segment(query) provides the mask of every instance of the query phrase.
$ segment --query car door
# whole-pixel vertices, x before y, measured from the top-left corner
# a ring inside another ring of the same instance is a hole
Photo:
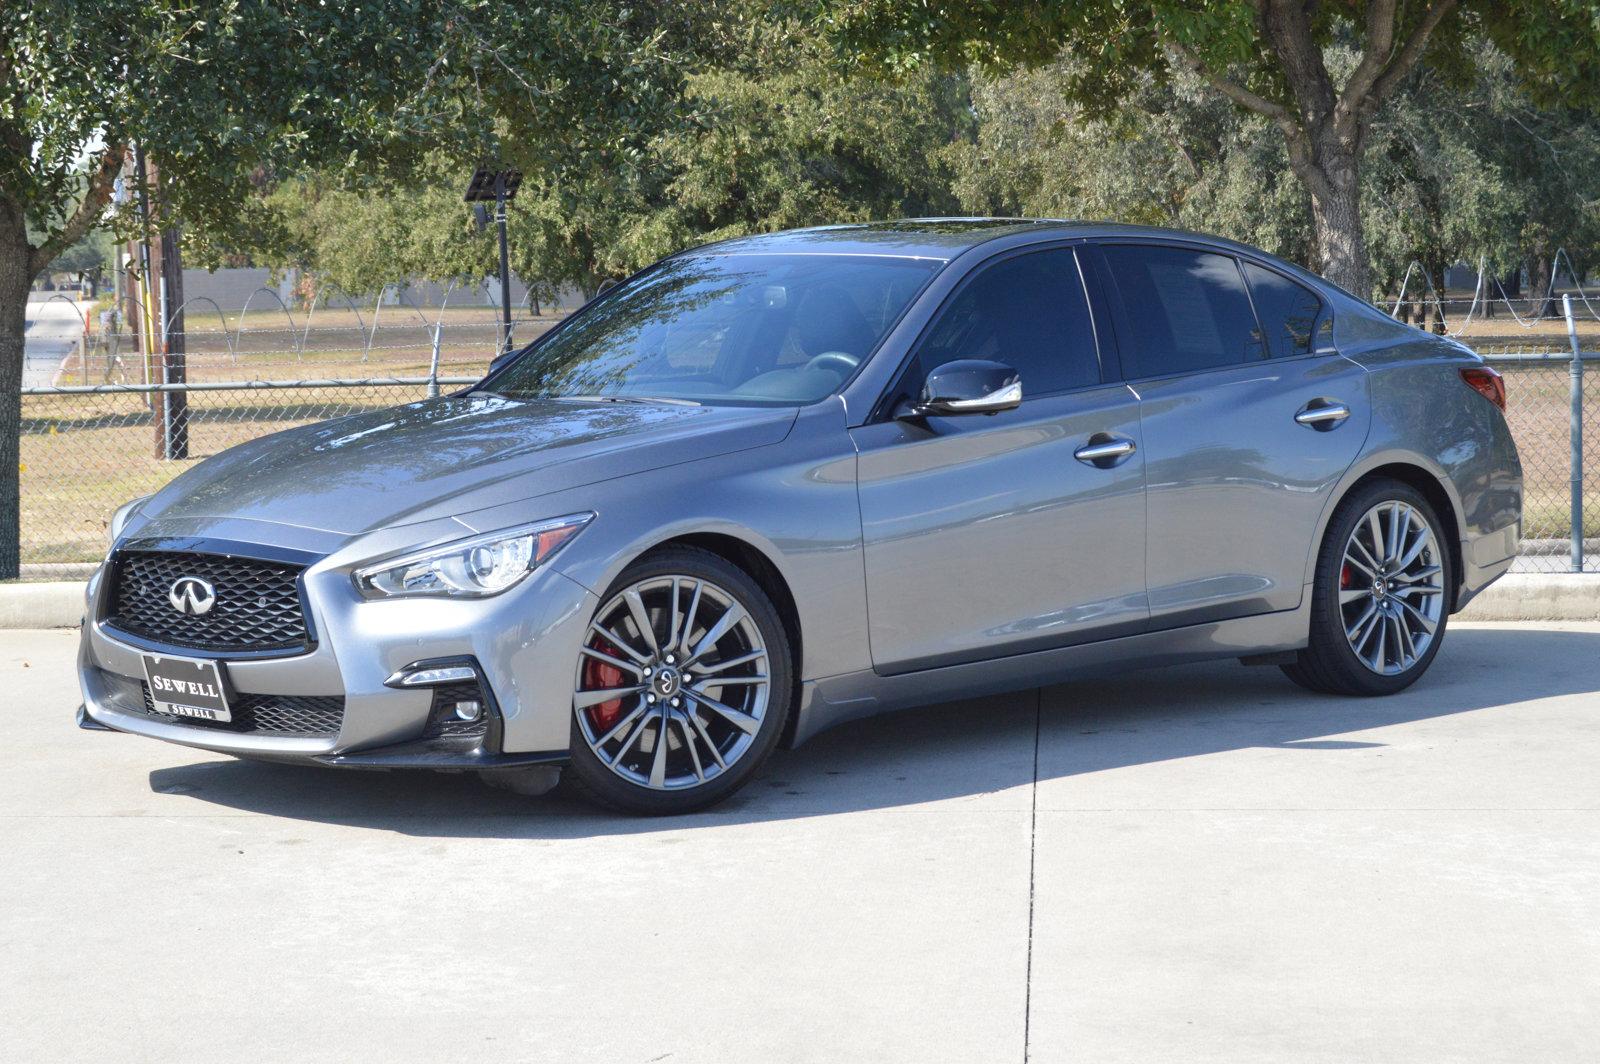
[[[1138,396],[1146,464],[1148,522],[1146,568],[1153,630],[1298,607],[1319,521],[1330,493],[1361,450],[1370,422],[1366,372],[1331,349],[1327,339],[1327,310],[1314,290],[1267,266],[1206,247],[1107,242],[1098,249],[1125,379]]]
[[[1071,246],[1017,253],[983,265],[946,300],[879,409],[888,413],[851,431],[856,446],[872,659],[878,672],[892,673],[996,657],[1136,632],[1145,628],[1143,459],[1136,397],[1102,370],[1084,276]],[[1019,373],[1024,397],[1018,408],[998,413],[904,419],[892,415],[918,394],[928,372],[951,361],[976,358],[1004,362]]]

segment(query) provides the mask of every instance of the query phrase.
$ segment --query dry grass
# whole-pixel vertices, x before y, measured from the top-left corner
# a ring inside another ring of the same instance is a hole
[[[91,561],[104,553],[106,524],[115,507],[129,499],[157,490],[196,462],[262,435],[344,414],[416,400],[426,393],[421,386],[270,393],[225,392],[192,394],[189,425],[190,459],[175,462],[158,458],[153,418],[144,395],[79,395],[24,398],[21,446],[21,481],[23,558],[26,563]]]
[[[79,395],[26,397],[21,445],[23,552],[26,562],[88,561],[103,553],[105,521],[119,503],[157,489],[196,461],[256,436],[356,410],[388,406],[422,397],[422,387],[262,391],[197,392],[190,395],[191,459],[174,463],[155,458],[154,430],[147,397],[140,395]],[[252,311],[231,350],[218,333],[204,334],[190,327],[189,380],[200,381],[424,376],[428,370],[432,330],[395,320],[381,324],[369,350],[349,311],[321,312],[301,351],[272,348],[268,330],[253,328],[268,313]],[[1569,409],[1567,364],[1496,364],[1507,379],[1510,423],[1521,452],[1526,482],[1526,535],[1532,538],[1565,538],[1569,533]],[[443,375],[474,376],[481,373],[495,347],[496,327],[484,308],[450,309],[441,354]],[[1586,492],[1600,493],[1600,421],[1597,417],[1586,438]],[[1518,347],[1564,350],[1564,325],[1545,321],[1537,333],[1521,335]],[[1586,410],[1600,412],[1600,364],[1593,364],[1587,379]],[[519,322],[518,338],[529,339],[556,319]],[[1600,506],[1589,506],[1585,524],[1588,536],[1600,535]],[[1586,322],[1584,336],[1600,342],[1600,323]],[[103,364],[90,363],[89,384],[103,380]],[[80,368],[60,383],[80,383]],[[1487,352],[1503,345],[1480,343]]]

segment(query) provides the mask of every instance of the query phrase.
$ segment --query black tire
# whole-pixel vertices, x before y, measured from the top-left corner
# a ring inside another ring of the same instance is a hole
[[[562,780],[577,796],[614,810],[643,815],[678,815],[706,808],[730,796],[751,779],[777,746],[792,708],[794,653],[785,627],[771,599],[749,574],[720,556],[698,548],[674,545],[648,554],[625,569],[601,597],[597,617],[615,597],[628,588],[648,579],[684,575],[709,582],[733,596],[758,629],[766,651],[767,703],[757,731],[740,758],[719,775],[702,783],[674,790],[657,790],[626,780],[610,769],[591,748],[577,715],[584,711],[574,707],[571,723],[571,765]]]
[[[1455,561],[1435,509],[1417,490],[1397,480],[1382,479],[1365,484],[1341,501],[1331,520],[1319,551],[1313,585],[1308,647],[1298,652],[1296,662],[1282,666],[1283,672],[1297,684],[1314,692],[1355,696],[1391,695],[1407,688],[1427,671],[1444,640],[1455,582]],[[1346,545],[1359,522],[1374,508],[1386,502],[1402,502],[1410,507],[1428,523],[1439,557],[1435,563],[1441,567],[1444,599],[1431,641],[1413,664],[1396,674],[1381,674],[1368,667],[1351,647],[1339,598]]]

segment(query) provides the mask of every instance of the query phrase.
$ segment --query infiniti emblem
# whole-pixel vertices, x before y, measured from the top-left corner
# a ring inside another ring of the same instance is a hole
[[[169,602],[173,609],[186,615],[197,616],[206,614],[214,607],[216,599],[215,588],[208,582],[198,577],[186,576],[180,578],[173,583],[168,595]]]

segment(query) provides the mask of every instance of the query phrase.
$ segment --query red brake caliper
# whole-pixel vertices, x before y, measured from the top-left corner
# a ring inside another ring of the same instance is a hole
[[[1352,569],[1349,563],[1345,563],[1342,567],[1341,571],[1340,584],[1341,589],[1348,589],[1353,586],[1354,580]]]
[[[617,666],[586,656],[582,676],[584,688],[590,690],[615,688],[623,686],[624,674]],[[623,700],[618,698],[603,702],[588,708],[587,712],[594,727],[602,732],[607,731],[619,720],[623,712]],[[598,637],[589,645],[594,649],[614,657],[621,657],[621,652],[608,642]]]

